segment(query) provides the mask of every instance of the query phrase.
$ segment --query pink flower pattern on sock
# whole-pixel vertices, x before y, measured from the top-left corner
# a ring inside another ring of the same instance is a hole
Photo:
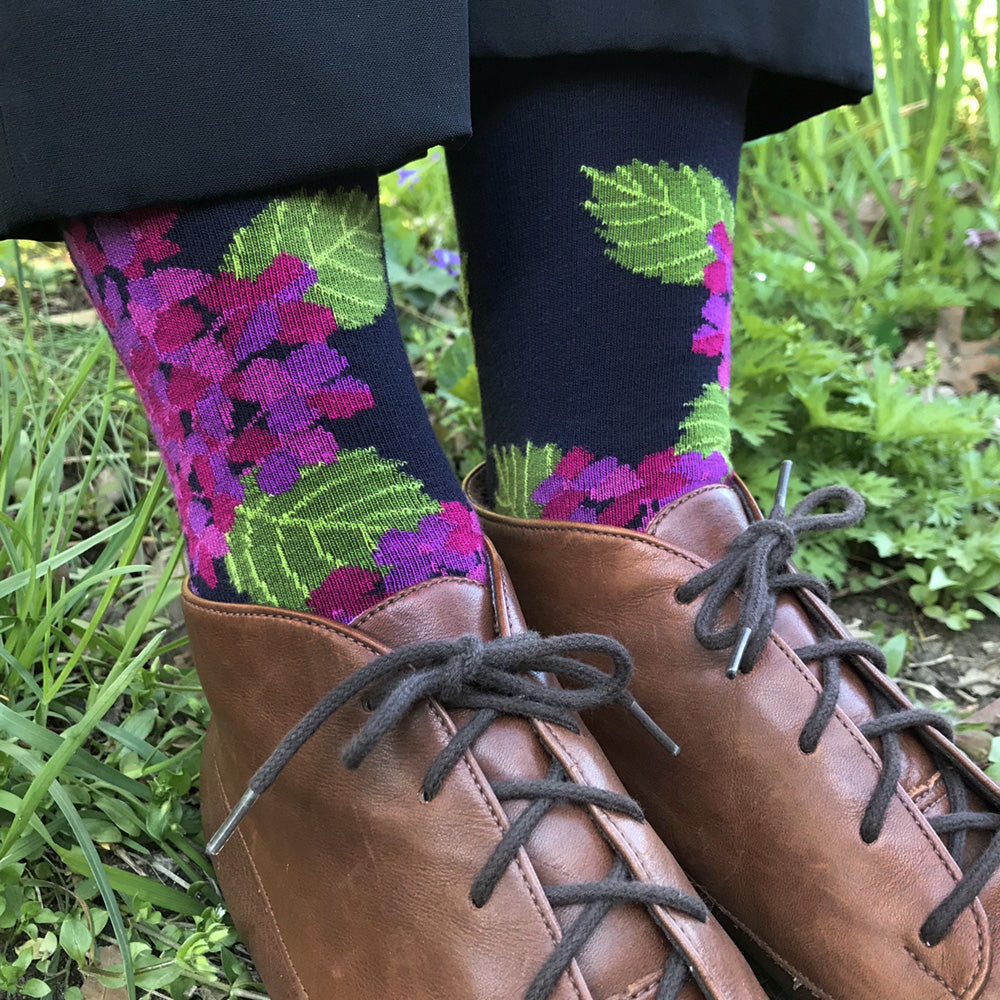
[[[598,458],[581,447],[574,447],[558,463],[552,473],[532,492],[532,500],[541,505],[543,519],[567,520],[644,530],[657,513],[680,496],[697,487],[721,482],[729,472],[725,458],[716,451],[707,458],[698,453],[675,454],[672,448],[645,456],[635,469],[613,457]]]
[[[337,462],[340,448],[333,432],[337,424],[375,406],[371,387],[348,373],[348,360],[331,345],[340,335],[334,311],[305,297],[319,280],[314,266],[295,255],[280,251],[255,278],[240,277],[225,270],[209,273],[172,264],[183,248],[171,237],[180,211],[166,208],[77,220],[66,230],[67,243],[85,285],[142,400],[165,461],[187,543],[189,563],[196,591],[234,593],[228,558],[238,516],[246,515],[248,475],[256,498],[290,496],[305,485],[306,471]],[[374,551],[359,548],[347,557],[365,565],[340,565],[307,597],[308,608],[328,618],[348,622],[394,592],[435,576],[460,575],[486,584],[485,544],[475,513],[460,501],[437,502],[410,476],[428,509],[441,511],[421,518],[415,531],[393,529],[383,532]],[[320,503],[314,516],[325,516]]]
[[[300,259],[281,252],[257,278],[245,280],[224,272],[214,275],[182,268],[156,267],[180,251],[166,236],[177,217],[176,211],[156,210],[95,219],[92,238],[85,224],[77,220],[67,233],[68,246],[123,362],[135,382],[163,454],[185,533],[191,570],[214,589],[218,582],[215,561],[229,553],[226,537],[244,493],[238,476],[259,466],[258,483],[268,493],[286,492],[299,480],[299,466],[335,461],[338,445],[327,423],[375,405],[369,387],[344,373],[348,361],[326,341],[338,329],[332,310],[302,298],[316,280],[316,270]]]
[[[728,389],[730,381],[731,333],[731,305],[733,282],[733,245],[724,223],[719,221],[707,235],[707,242],[716,255],[716,260],[705,266],[703,281],[710,294],[709,298],[702,311],[703,322],[694,335],[693,349],[694,353],[710,357],[720,357],[719,381],[723,389]]]

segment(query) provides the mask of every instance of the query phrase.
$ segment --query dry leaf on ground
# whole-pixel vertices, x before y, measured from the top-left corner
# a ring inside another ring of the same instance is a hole
[[[938,324],[933,340],[941,361],[937,382],[949,385],[958,393],[964,395],[976,392],[979,388],[978,376],[983,375],[1000,376],[1000,337],[979,341],[967,341],[962,338],[962,327],[965,311],[965,307],[947,307],[940,311]],[[922,338],[911,342],[897,360],[898,367],[921,367],[926,359],[927,341]]]
[[[971,724],[984,724],[990,727],[991,731],[1000,729],[1000,698],[998,698],[978,710],[962,721]]]
[[[91,973],[82,969],[83,979],[81,989],[83,996],[83,1000],[128,1000],[128,994],[125,988],[113,988],[105,986]],[[103,970],[122,966],[122,955],[117,946],[105,946],[98,949],[98,966]]]

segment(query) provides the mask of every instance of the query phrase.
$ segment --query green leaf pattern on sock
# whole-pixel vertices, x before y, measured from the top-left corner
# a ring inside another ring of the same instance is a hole
[[[695,170],[683,163],[677,170],[665,162],[649,164],[634,160],[609,172],[586,166],[580,168],[592,183],[593,197],[583,205],[601,224],[596,231],[610,246],[605,252],[622,267],[641,275],[659,278],[663,283],[700,284],[704,268],[716,258],[706,241],[706,235],[721,219],[732,232],[734,209],[725,183],[702,166]]]
[[[551,476],[555,468],[563,456],[562,450],[554,444],[539,446],[528,441],[524,450],[514,445],[500,447],[494,446],[492,450],[493,462],[497,477],[497,485],[493,501],[494,510],[507,516],[536,519],[541,517],[543,507],[532,499],[532,494],[542,482]]]
[[[377,202],[358,187],[348,190],[340,188],[333,192],[299,193],[275,200],[247,226],[236,233],[224,259],[223,268],[240,278],[255,278],[268,267],[279,254],[291,254],[310,264],[317,271],[317,282],[306,292],[305,300],[331,308],[339,328],[351,330],[369,325],[383,312],[388,301],[388,286],[384,264]]]
[[[698,452],[707,458],[715,451],[724,456],[728,465],[731,446],[731,426],[729,393],[717,383],[710,383],[696,400],[687,404],[692,413],[679,424],[683,433],[675,448],[678,453],[689,453]]]
[[[692,350],[697,355],[721,356],[720,381],[704,385],[698,398],[686,404],[690,412],[677,429],[680,437],[669,453],[728,464],[731,445],[728,381],[729,306],[731,293],[732,257],[728,234],[734,229],[734,206],[726,184],[703,166],[670,166],[667,162],[647,163],[635,159],[608,172],[584,164],[580,169],[591,184],[592,195],[582,206],[599,224],[595,231],[606,244],[605,255],[627,271],[671,285],[703,285],[711,294],[702,315],[705,323],[694,332]],[[513,464],[503,453],[517,449],[493,449],[493,458],[501,484]],[[516,498],[524,516],[541,516],[541,507],[522,491]]]
[[[442,505],[425,494],[421,481],[401,471],[401,463],[380,457],[373,447],[340,452],[335,463],[304,467],[299,481],[287,491],[271,495],[259,489],[256,469],[241,477],[246,499],[236,510],[234,523],[229,533],[230,553],[224,558],[234,586],[256,600],[292,610],[306,610],[310,593],[320,586],[333,569],[347,565],[378,571],[373,555],[382,535],[393,529],[416,531],[422,518],[440,512]]]

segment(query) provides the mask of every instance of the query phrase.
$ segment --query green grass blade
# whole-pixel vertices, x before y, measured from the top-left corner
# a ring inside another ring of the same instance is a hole
[[[158,908],[191,917],[200,915],[208,904],[199,903],[195,898],[179,890],[167,886],[155,879],[114,867],[103,865],[104,870],[111,887],[120,893],[147,901]],[[72,850],[59,850],[59,854],[69,869],[79,875],[90,876],[92,872],[88,861],[82,851]]]
[[[5,648],[0,638],[0,660],[8,664],[20,678],[36,700],[40,702],[43,698],[43,693],[34,678],[18,659]]]
[[[166,481],[165,468],[161,465],[150,489],[144,497],[142,503],[128,523],[132,525],[119,560],[120,564],[130,564],[137,551],[150,522],[153,510],[158,502]],[[46,693],[46,701],[54,698],[79,661],[100,625],[117,591],[117,585],[108,584],[105,589],[96,609],[84,634],[57,678]]]
[[[63,738],[28,719],[0,703],[0,731],[21,742],[40,753],[50,756],[58,752],[63,744]],[[148,801],[151,796],[148,788],[140,782],[126,776],[95,758],[81,747],[74,752],[68,762],[86,776],[102,782],[139,799]],[[98,728],[105,729],[105,724],[99,723]]]
[[[125,532],[131,525],[131,518],[126,518],[52,556],[19,573],[14,574],[0,582],[0,598],[3,598],[27,586],[30,582],[38,580],[78,558],[96,547],[106,545]]]
[[[63,419],[83,388],[93,368],[101,358],[107,355],[108,348],[103,337],[96,340],[94,345],[80,364],[72,380],[63,393],[61,399],[48,423],[43,444],[43,453],[47,452],[51,446],[52,436],[63,426]]]
[[[121,914],[118,902],[104,866],[83,821],[69,796],[54,776],[47,784],[47,789],[66,820],[88,865],[90,875],[94,879],[105,905],[123,961],[123,967],[129,1000],[136,1000],[135,978],[128,935]],[[7,744],[2,751],[17,759],[25,769],[35,774],[37,780],[52,761],[43,765],[28,751],[15,745]],[[15,817],[22,815],[24,800]]]
[[[63,734],[61,746],[48,760],[32,782],[0,846],[0,864],[4,863],[7,854],[28,823],[29,817],[34,814],[47,791],[58,775],[92,732],[98,722],[127,688],[134,675],[154,653],[163,633],[155,635],[137,657],[127,664],[116,664],[80,722],[73,725]]]

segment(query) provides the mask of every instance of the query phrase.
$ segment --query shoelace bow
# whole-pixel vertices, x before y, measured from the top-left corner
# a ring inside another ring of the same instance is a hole
[[[782,465],[774,507],[766,519],[754,522],[733,542],[722,559],[678,588],[677,600],[688,604],[704,592],[706,596],[695,620],[695,636],[705,648],[716,650],[735,647],[726,675],[751,672],[773,629],[779,595],[787,591],[806,590],[828,603],[828,589],[818,578],[792,570],[788,564],[801,534],[847,527],[859,523],[865,512],[864,500],[848,487],[830,486],[811,492],[786,515],[785,504],[791,462]],[[921,940],[933,947],[946,936],[963,910],[973,903],[1000,864],[1000,813],[971,811],[968,807],[968,790],[957,767],[937,749],[925,744],[940,771],[949,799],[952,812],[927,820],[936,833],[947,837],[949,851],[964,874],[953,890],[929,915],[920,929]],[[899,734],[931,726],[951,740],[953,727],[943,715],[925,709],[901,709],[860,673],[873,704],[876,717],[858,727],[865,738],[881,740],[883,766],[859,829],[864,842],[873,843],[881,833],[904,766]],[[801,660],[821,662],[821,696],[800,734],[799,744],[803,753],[814,753],[836,710],[840,691],[842,659],[863,657],[884,673],[888,665],[881,650],[870,642],[840,637],[807,600],[802,603],[819,640],[794,651]],[[985,850],[967,867],[963,865],[969,831],[996,830]],[[738,620],[732,627],[717,627],[727,600],[738,591],[742,597]],[[844,509],[831,513],[814,513],[832,503]]]
[[[502,715],[542,720],[579,733],[575,712],[616,703],[632,712],[670,752],[677,753],[677,746],[642,711],[627,688],[634,666],[622,645],[602,635],[581,634],[544,638],[529,632],[484,642],[473,636],[415,644],[392,651],[366,664],[328,693],[289,732],[251,779],[248,791],[206,847],[210,856],[217,854],[253,803],[272,785],[284,767],[334,712],[362,693],[370,718],[341,752],[346,768],[356,769],[384,737],[421,701],[432,697],[448,709],[470,709],[475,713],[457,730],[426,772],[421,793],[427,802],[436,797],[448,775],[483,732]],[[635,880],[620,856],[604,880],[544,887],[552,907],[578,906],[582,908],[534,979],[524,1000],[546,1000],[571,962],[614,906],[625,904],[668,907],[703,921],[709,916],[703,901],[673,888]],[[510,864],[549,810],[557,804],[591,805],[642,821],[643,813],[629,796],[574,782],[554,758],[545,779],[496,781],[491,786],[499,801],[525,800],[531,803],[513,820],[472,884],[470,894],[474,906],[484,907]],[[689,971],[679,948],[672,947],[655,1000],[676,1000]],[[610,674],[566,655],[572,652],[605,655],[614,666]],[[542,673],[570,682],[571,687],[549,686],[540,682]]]

